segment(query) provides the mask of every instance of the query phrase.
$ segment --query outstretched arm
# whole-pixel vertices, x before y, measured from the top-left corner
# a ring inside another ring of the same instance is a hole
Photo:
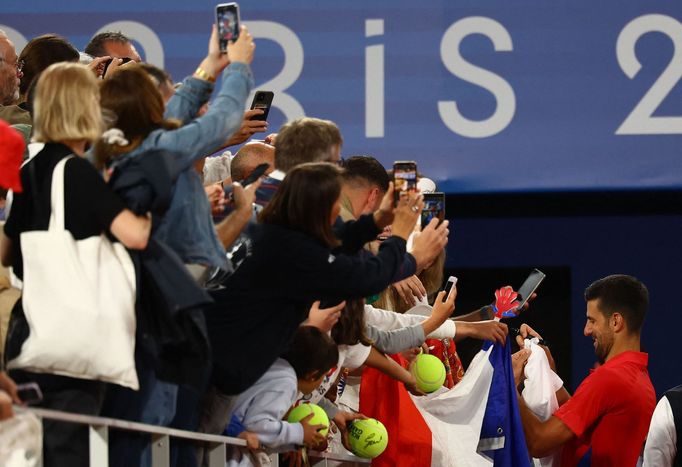
[[[546,421],[542,422],[528,407],[519,393],[517,392],[520,413],[527,445],[530,454],[536,458],[541,458],[548,455],[576,436],[559,418],[552,416]]]

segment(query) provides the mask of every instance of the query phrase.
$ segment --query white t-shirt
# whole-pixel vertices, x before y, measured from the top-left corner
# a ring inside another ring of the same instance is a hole
[[[672,466],[677,454],[677,436],[673,413],[667,397],[662,397],[658,403],[653,414],[644,450],[643,467],[665,467]]]
[[[328,372],[319,387],[311,394],[304,395],[299,392],[299,397],[295,405],[302,403],[318,403],[324,396],[336,381],[337,377],[343,368],[356,369],[363,365],[369,355],[371,350],[371,346],[367,346],[360,344],[354,345],[338,345],[339,359],[337,365]]]

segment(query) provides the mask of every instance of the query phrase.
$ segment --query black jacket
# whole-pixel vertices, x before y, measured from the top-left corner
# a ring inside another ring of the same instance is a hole
[[[211,298],[196,282],[189,273],[178,255],[164,243],[156,239],[152,232],[146,250],[130,252],[136,266],[138,281],[137,322],[138,326],[136,352],[146,352],[152,360],[156,374],[159,379],[182,384],[201,384],[203,372],[209,363],[210,355],[204,317],[200,308],[211,302]],[[116,166],[109,183],[114,192],[118,194],[132,211],[139,215],[149,212],[153,215],[153,227],[159,224],[169,205],[173,188],[178,172],[172,165],[173,158],[163,151],[153,151],[138,157],[124,159]]]
[[[238,394],[254,383],[286,348],[295,330],[306,317],[314,300],[337,304],[346,299],[361,298],[381,292],[399,275],[405,277],[414,274],[416,263],[409,254],[410,261],[405,262],[405,241],[397,236],[384,241],[377,255],[368,259],[342,254],[334,255],[330,249],[308,234],[268,224],[260,224],[252,227],[250,254],[225,283],[225,289],[213,293],[215,303],[207,308],[206,315],[214,362],[213,383],[225,394]],[[370,216],[363,216],[356,224],[351,238],[345,238],[344,243],[360,245],[376,237],[378,231]]]

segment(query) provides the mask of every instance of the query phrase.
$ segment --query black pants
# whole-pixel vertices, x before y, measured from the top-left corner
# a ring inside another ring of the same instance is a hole
[[[106,383],[47,374],[32,373],[19,370],[10,370],[10,376],[18,383],[37,382],[43,393],[43,401],[35,406],[72,413],[90,415],[99,415],[102,404]],[[88,426],[79,424],[43,419],[43,467],[89,467],[89,455]]]

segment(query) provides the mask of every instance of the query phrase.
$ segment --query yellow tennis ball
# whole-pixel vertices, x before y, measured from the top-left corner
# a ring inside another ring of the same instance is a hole
[[[301,421],[311,413],[315,415],[307,422],[311,425],[316,425],[320,424],[325,426],[318,431],[324,436],[327,435],[329,427],[329,420],[327,415],[321,407],[315,404],[309,403],[305,403],[296,407],[290,411],[287,421],[291,423],[296,423]]]
[[[410,369],[417,382],[419,389],[426,393],[434,392],[442,386],[445,380],[446,372],[445,368],[441,360],[434,356],[429,354],[419,354],[416,358]]]
[[[348,430],[349,442],[353,453],[358,456],[364,458],[374,458],[382,454],[388,444],[388,435],[386,429],[382,423],[375,419],[359,419],[353,421],[349,426]]]

